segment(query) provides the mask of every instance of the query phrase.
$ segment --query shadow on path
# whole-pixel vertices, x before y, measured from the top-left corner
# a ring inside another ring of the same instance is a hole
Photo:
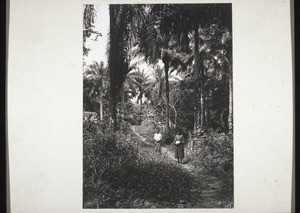
[[[161,162],[171,162],[174,166],[178,168],[193,179],[186,180],[184,179],[180,181],[191,181],[191,185],[189,186],[190,194],[189,200],[187,206],[181,206],[184,208],[224,208],[222,203],[224,199],[220,190],[221,186],[221,182],[216,177],[211,174],[206,173],[198,168],[196,169],[189,160],[184,160],[184,164],[178,164],[174,156],[174,152],[172,146],[170,145],[168,146],[162,147]],[[141,127],[135,129],[133,125],[133,130],[136,134],[146,146],[140,146],[145,150],[153,149],[154,144],[147,141],[147,138],[142,136],[150,133],[144,133]]]

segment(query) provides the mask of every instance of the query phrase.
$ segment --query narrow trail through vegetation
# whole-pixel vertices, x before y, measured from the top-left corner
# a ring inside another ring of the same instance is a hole
[[[155,151],[155,143],[153,139],[153,135],[155,131],[155,127],[149,123],[143,121],[141,125],[132,126],[128,126],[126,134],[118,136],[116,144],[111,141],[117,137],[108,132],[99,133],[96,125],[86,122],[84,125],[84,193],[84,204],[85,208],[233,208],[232,196],[227,189],[229,185],[225,175],[220,173],[215,173],[205,167],[205,161],[201,157],[201,153],[192,151],[186,146],[183,164],[178,164],[174,156],[174,147],[170,144],[173,133],[168,135],[164,132],[161,154]]]
[[[187,173],[193,178],[191,190],[190,189],[191,195],[191,199],[187,203],[183,199],[178,205],[178,207],[187,208],[214,208],[222,205],[222,201],[220,199],[220,186],[221,184],[216,177],[213,176],[200,171],[196,171],[195,167],[191,163],[186,160],[183,161],[183,164],[178,164],[173,152],[172,145],[165,145],[161,147],[162,154],[161,152],[161,162],[168,161],[172,161],[176,165]],[[143,145],[140,145],[140,148],[145,150],[153,149],[155,145],[149,133],[146,128],[139,126],[132,126],[132,130],[141,141]]]
[[[90,5],[85,5],[83,16],[84,23],[83,38],[83,119],[83,202],[85,208],[233,208],[233,101],[232,60],[232,4],[121,4],[101,7]],[[103,60],[90,60],[91,44],[104,35],[102,27],[96,27],[105,17],[99,18],[105,9],[109,14],[107,49]],[[172,142],[178,130],[182,130],[185,142],[183,165],[177,163]],[[162,153],[155,152],[154,132],[157,128],[162,132]]]

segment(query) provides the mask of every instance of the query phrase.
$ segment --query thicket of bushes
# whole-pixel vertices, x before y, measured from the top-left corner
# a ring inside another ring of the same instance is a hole
[[[143,114],[145,113],[143,109],[143,108],[134,105],[133,103],[129,102],[122,102],[117,105],[119,113],[118,115],[118,119],[120,123],[124,122],[124,121],[131,124],[132,125],[140,125],[142,121]],[[121,117],[122,114],[122,119]]]
[[[203,170],[215,175],[223,182],[222,189],[225,194],[229,196],[233,196],[233,139],[232,134],[218,133],[213,131],[209,131],[202,137],[194,142],[194,148],[192,152],[189,152],[188,156],[191,162],[197,170]]]
[[[138,139],[129,130],[126,136],[117,132],[115,133],[107,129],[101,129],[101,124],[94,124],[88,121],[84,122],[83,140],[83,208],[150,208],[159,207],[159,203],[163,202],[172,203],[179,203],[180,200],[188,200],[190,197],[190,191],[192,183],[192,178],[185,172],[168,161],[158,161],[159,157],[154,157],[156,153],[139,153],[137,149]]]

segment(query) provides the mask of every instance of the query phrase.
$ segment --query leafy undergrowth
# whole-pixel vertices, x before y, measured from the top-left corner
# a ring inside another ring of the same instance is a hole
[[[151,142],[149,143],[154,143],[154,141],[153,137],[155,133],[155,129],[153,125],[152,124],[152,123],[145,121],[143,121],[141,125],[137,126],[135,126],[135,130],[143,137],[147,140],[145,141]]]
[[[192,199],[189,208],[233,208],[233,138],[231,134],[217,133],[212,130],[209,130],[201,137],[195,139],[193,152],[190,149],[187,143],[185,147],[185,153],[184,164],[192,165],[194,171],[189,171],[193,176],[193,182],[194,186],[192,187],[196,192],[192,194]],[[143,137],[151,141],[154,133],[155,129],[143,121],[142,125],[135,127],[136,131]],[[172,130],[163,133],[164,140],[174,137],[176,131]],[[165,140],[163,146],[172,153],[174,147]],[[155,161],[162,160],[171,164],[174,162],[168,158],[162,158]],[[155,154],[149,150],[148,159],[154,158]]]
[[[220,134],[212,131],[208,131],[203,137],[196,140],[193,151],[189,150],[187,152],[187,158],[189,161],[195,168],[199,176],[204,175],[216,178],[208,185],[211,189],[217,191],[216,195],[217,194],[220,200],[218,203],[223,208],[233,208],[233,139],[231,134],[227,134],[223,133]]]
[[[94,125],[88,123],[84,123],[83,166],[83,208],[173,208],[184,207],[190,199],[192,183],[192,177],[186,172],[177,166],[172,162],[166,161],[162,161],[160,156],[149,149],[144,149],[144,151],[138,151],[139,138],[129,131],[126,135],[109,131],[97,131]]]
[[[187,171],[184,165],[178,165],[172,157],[165,154],[159,155],[154,151],[153,147],[142,141],[141,138],[128,128],[126,134],[114,133],[106,128],[106,131],[98,131],[102,127],[95,124],[84,123],[84,142],[83,149],[84,153],[83,166],[84,173],[83,178],[83,207],[86,208],[233,208],[233,198],[232,135],[219,134],[212,132],[206,134],[204,138],[195,142],[194,151],[190,151],[186,146],[186,156],[184,162],[193,167],[194,171]],[[145,138],[148,143],[153,144],[152,139],[155,129],[146,123],[139,126],[134,126],[137,133]],[[171,151],[172,146],[165,144],[164,149]]]

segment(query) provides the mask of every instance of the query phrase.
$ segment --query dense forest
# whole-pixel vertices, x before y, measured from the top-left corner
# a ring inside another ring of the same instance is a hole
[[[233,136],[232,25],[231,4],[125,4],[123,5],[109,5],[109,27],[107,49],[107,66],[102,60],[84,67],[83,78],[83,208],[233,208]],[[97,32],[94,26],[98,10],[95,5],[83,5],[83,55],[88,56],[90,50],[86,45],[86,40],[92,36],[100,36],[108,32]],[[172,153],[174,136],[178,130],[182,130],[184,138],[185,156],[183,165],[177,165],[169,153]],[[153,150],[154,143],[153,135],[158,128],[162,134],[162,155]],[[148,66],[140,66],[143,62]]]

